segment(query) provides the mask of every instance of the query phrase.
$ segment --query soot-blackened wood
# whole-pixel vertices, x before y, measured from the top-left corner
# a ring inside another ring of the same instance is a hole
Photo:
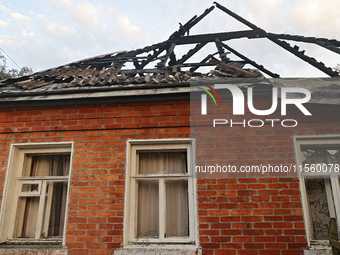
[[[140,69],[144,68],[145,66],[156,59],[162,52],[168,48],[170,44],[166,43],[165,43],[159,48],[154,50],[154,52],[151,56],[150,54],[147,59],[143,61],[141,61],[141,64],[139,66]]]
[[[222,45],[228,50],[237,56],[242,59],[247,63],[257,68],[263,72],[274,78],[278,78],[281,76],[277,75],[279,74],[273,73],[262,66],[251,60],[234,49],[230,47],[226,44],[221,42]]]
[[[253,73],[239,68],[231,65],[229,65],[220,61],[213,57],[208,61],[211,63],[218,66],[219,68],[223,70],[224,69],[228,71],[231,71],[235,73],[240,75],[241,76],[249,78],[255,78],[261,76],[261,73]]]
[[[204,64],[211,58],[215,55],[219,53],[217,52],[213,54],[210,54],[201,61],[200,64],[204,65],[202,64]],[[195,66],[191,68],[190,69],[189,71],[193,73],[194,72],[201,66]]]
[[[298,48],[299,47],[292,47],[286,42],[272,37],[268,37],[268,39],[285,49],[296,56],[310,64],[318,69],[323,72],[332,77],[336,77],[340,74],[332,70],[332,68],[326,67],[323,63],[319,62],[317,62],[314,58],[308,57],[310,56],[305,55],[303,51],[299,51]]]
[[[188,59],[196,53],[206,45],[208,43],[200,43],[198,44],[194,47],[195,48],[189,50],[187,54],[183,55],[182,58],[177,61],[177,64],[181,64],[188,60]]]
[[[219,54],[220,57],[223,63],[224,61],[225,63],[229,61],[229,58],[227,56],[228,53],[224,51],[224,49],[221,44],[220,40],[217,37],[215,40],[215,44]]]
[[[178,39],[170,40],[166,42],[172,43],[176,43],[177,45],[181,45],[199,43],[205,43],[214,42],[217,37],[220,41],[224,41],[233,39],[248,38],[262,38],[266,37],[266,34],[261,30],[243,30],[245,31],[240,31],[221,33],[205,34],[201,35],[187,36],[182,37]]]
[[[297,41],[302,42],[310,43],[323,42],[323,43],[337,47],[340,47],[340,41],[339,41],[335,39],[320,38],[312,37],[308,37],[296,35],[284,34],[280,34],[268,33],[268,36],[272,36],[278,38],[276,39],[281,39]]]
[[[317,41],[314,43],[329,50],[335,52],[335,53],[340,54],[340,49],[335,46],[329,44],[322,41]]]
[[[261,30],[268,39],[285,49],[301,59],[307,62],[321,71],[332,77],[336,77],[340,75],[338,73],[333,71],[332,69],[327,67],[323,64],[318,62],[314,59],[311,58],[307,56],[302,52],[300,52],[292,47],[287,43],[276,38],[276,36],[270,35],[269,35],[262,29],[261,29],[254,24],[241,17],[240,16],[221,5],[216,2],[214,2],[218,8],[225,12],[236,19],[254,30]]]
[[[254,24],[250,22],[233,12],[216,2],[213,3],[217,6],[216,7],[225,12],[237,20],[243,23],[253,29],[256,30],[261,29]]]
[[[161,61],[162,62],[157,63],[156,67],[159,68],[160,68],[164,67],[167,61],[173,52],[176,45],[176,44],[173,43],[167,50],[166,54],[164,56],[160,57]]]
[[[180,26],[179,30],[173,33],[169,38],[169,40],[170,40],[181,37],[182,36],[186,33],[189,33],[189,30],[206,16],[214,9],[214,6],[209,7],[211,8],[206,9],[204,13],[197,17],[197,15],[196,15],[192,18],[184,25],[179,24],[181,25]]]

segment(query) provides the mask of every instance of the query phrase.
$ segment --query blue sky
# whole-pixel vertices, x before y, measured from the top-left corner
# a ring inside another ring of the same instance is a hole
[[[16,1],[0,0],[0,47],[5,50],[19,66],[28,66],[38,71],[62,65],[85,58],[117,51],[135,49],[166,40],[178,27],[179,21],[183,24],[195,15],[201,14],[204,10],[212,5],[213,1],[199,0],[186,0],[158,1],[154,0],[134,1],[130,0],[122,1],[113,0],[109,1],[83,0],[79,1],[65,0],[27,0]],[[218,2],[269,32],[278,33],[285,33],[332,38],[340,40],[340,20],[337,13],[340,8],[340,0],[220,0]],[[264,40],[245,40],[228,41],[229,45],[237,49],[238,51],[284,77],[324,76],[324,74],[271,43]],[[189,32],[193,34],[219,32],[249,29],[232,19],[220,10],[216,9]],[[320,47],[305,45],[306,53],[329,66],[334,67],[340,62],[340,56],[334,53],[330,53]],[[209,52],[208,48],[202,50],[202,59],[206,55],[204,51]],[[12,62],[8,60],[9,67],[16,67]],[[188,50],[183,47],[182,51]]]

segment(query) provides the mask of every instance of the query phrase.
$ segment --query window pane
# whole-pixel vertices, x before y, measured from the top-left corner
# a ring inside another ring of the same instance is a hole
[[[335,164],[339,164],[340,154],[340,149],[338,145],[327,145],[323,146],[319,145],[320,146],[307,145],[309,146],[303,145],[305,146],[301,146],[301,161],[303,166],[307,163],[307,168],[312,168],[308,172],[314,171],[317,172],[322,172],[328,174],[332,171],[339,172],[335,168]]]
[[[44,211],[43,227],[42,236],[45,237],[54,237],[63,235],[66,205],[67,193],[67,182],[49,182],[47,186],[46,199]]]
[[[328,232],[330,219],[329,206],[327,200],[327,196],[326,192],[324,179],[320,178],[306,178],[305,180],[309,209],[311,220],[312,231],[314,240],[328,240],[329,236]]]
[[[138,196],[137,229],[137,238],[159,238],[159,186],[158,181],[146,181],[138,181]]]
[[[39,184],[34,183],[34,184],[33,184],[26,183],[22,184],[22,190],[20,191],[25,192],[38,192],[39,188]]]
[[[18,207],[16,220],[15,227],[16,225],[14,237],[27,237],[34,238],[35,236],[35,232],[37,223],[37,219],[39,206],[39,197],[20,197],[18,203]]]
[[[168,174],[183,173],[187,173],[187,152],[139,152],[139,174]]]
[[[188,203],[188,180],[179,180],[177,181],[171,180],[165,182],[166,184],[166,237],[183,236],[189,236],[189,226]]]
[[[32,155],[34,156],[29,156],[31,161],[29,168],[24,170],[23,176],[27,177],[28,176],[66,176],[69,174],[70,156],[71,155],[42,155],[38,156],[36,155]]]

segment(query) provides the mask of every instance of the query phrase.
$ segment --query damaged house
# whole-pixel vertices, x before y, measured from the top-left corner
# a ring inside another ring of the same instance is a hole
[[[0,254],[119,254],[144,254],[267,255],[331,254],[329,230],[331,219],[335,219],[332,234],[335,244],[340,226],[340,191],[339,180],[340,148],[340,74],[305,54],[293,42],[313,44],[339,54],[340,41],[294,35],[268,33],[217,3],[202,14],[191,19],[165,41],[141,49],[117,52],[87,59],[21,77],[0,81]],[[329,78],[285,79],[227,45],[228,41],[241,38],[252,40],[265,38],[325,73]],[[190,29],[213,11],[222,11],[248,26],[249,30],[209,34],[189,35]],[[215,51],[203,57],[199,63],[189,60],[208,44],[215,46]],[[179,59],[176,55],[176,46],[191,45],[191,49]],[[238,104],[234,93],[242,94],[249,102],[240,113],[243,104]],[[212,70],[207,72],[200,72],[203,68]]]

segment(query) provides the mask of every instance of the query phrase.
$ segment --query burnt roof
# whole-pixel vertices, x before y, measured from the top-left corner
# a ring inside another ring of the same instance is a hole
[[[89,88],[115,88],[119,86],[133,86],[139,84],[176,84],[189,81],[194,77],[240,78],[238,77],[252,78],[263,77],[263,73],[274,78],[280,78],[279,74],[274,73],[243,55],[226,44],[227,41],[246,37],[250,39],[265,38],[278,45],[331,77],[338,77],[339,74],[315,59],[306,55],[299,47],[290,45],[287,41],[310,43],[323,47],[335,53],[340,54],[340,41],[333,39],[319,38],[285,34],[278,34],[268,33],[214,1],[215,6],[206,9],[203,14],[193,17],[170,36],[168,40],[136,50],[115,52],[82,60],[29,75],[5,80],[0,82],[0,91],[3,96],[21,92],[37,92],[45,91],[46,93],[60,91],[72,93],[77,90],[85,90]],[[189,30],[211,12],[216,7],[249,27],[249,30],[209,34],[189,35]],[[209,43],[216,44],[216,52],[207,55],[199,62],[190,62],[189,59]],[[191,49],[180,58],[176,58],[175,48],[180,45],[192,45]],[[199,67],[212,67],[209,73],[196,72]],[[240,60],[233,60],[228,57],[229,52],[235,54]],[[246,64],[253,66],[256,70],[243,68]]]

